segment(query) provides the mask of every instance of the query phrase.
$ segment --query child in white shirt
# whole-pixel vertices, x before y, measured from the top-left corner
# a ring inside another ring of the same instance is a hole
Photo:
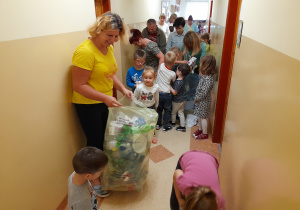
[[[134,92],[134,101],[138,106],[145,107],[157,110],[159,103],[159,90],[158,85],[154,83],[155,77],[155,71],[153,67],[147,66],[146,66],[142,75],[143,82],[142,83],[137,85],[136,88]],[[157,143],[157,140],[155,136],[154,137],[152,141],[153,143]]]
[[[171,70],[174,65],[176,60],[176,55],[174,52],[170,51],[165,54],[164,59],[164,63],[161,64],[158,71],[157,76],[157,83],[159,87],[159,105],[157,110],[158,114],[158,120],[157,124],[156,129],[159,130],[161,126],[163,126],[163,132],[165,132],[172,129],[172,127],[168,125],[170,117],[171,117],[172,101],[172,95],[170,89],[172,81],[173,82],[175,82],[176,76],[175,72]],[[162,120],[163,120],[163,124],[162,124]],[[163,114],[164,111],[164,116]]]

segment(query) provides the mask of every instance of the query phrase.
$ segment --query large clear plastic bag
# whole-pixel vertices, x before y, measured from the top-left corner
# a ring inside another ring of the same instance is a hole
[[[124,105],[117,108],[109,108],[109,114],[106,128],[104,146],[104,150],[109,159],[107,167],[102,175],[102,188],[107,190],[126,191],[136,190],[140,192],[147,179],[149,168],[149,158],[150,148],[154,133],[154,131],[157,121],[158,115],[154,110],[146,108],[141,108],[137,107],[132,103],[126,99],[121,99],[120,102]]]

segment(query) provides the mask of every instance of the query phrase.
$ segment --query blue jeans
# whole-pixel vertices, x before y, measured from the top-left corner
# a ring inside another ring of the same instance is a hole
[[[164,110],[163,122],[163,126],[168,126],[169,121],[171,116],[172,102],[172,94],[170,93],[161,93],[160,91],[159,96],[159,105],[157,109],[158,115],[158,119],[157,123],[158,125],[162,125],[162,113]]]

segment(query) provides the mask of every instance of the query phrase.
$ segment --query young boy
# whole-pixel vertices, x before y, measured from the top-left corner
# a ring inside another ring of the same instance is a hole
[[[173,95],[172,106],[172,125],[176,126],[175,125],[177,111],[180,119],[180,126],[175,129],[178,131],[186,132],[185,123],[184,109],[187,97],[186,98],[185,91],[186,93],[184,78],[186,76],[190,73],[190,69],[191,67],[187,64],[179,64],[179,65],[176,72],[177,78],[170,90]]]
[[[108,162],[108,158],[104,152],[97,148],[93,147],[84,147],[76,153],[74,157],[72,162],[74,171],[70,176],[68,180],[68,209],[77,210],[98,210],[98,205],[95,193],[100,197],[106,197],[109,195],[108,191],[101,190],[100,183],[100,175],[104,170]],[[92,187],[91,182],[99,185]]]
[[[135,51],[134,56],[134,66],[133,66],[129,68],[127,73],[126,82],[128,87],[132,88],[132,92],[134,92],[135,89],[138,83],[139,84],[142,80],[142,74],[144,70],[144,65],[146,57],[146,53],[143,49],[139,49]]]
[[[175,82],[176,76],[175,72],[171,70],[174,65],[176,60],[176,56],[174,52],[170,51],[165,54],[164,59],[164,63],[161,64],[157,74],[157,82],[159,89],[159,103],[157,111],[158,113],[158,120],[156,128],[158,131],[162,125],[162,113],[164,110],[163,123],[163,131],[165,132],[172,129],[172,127],[168,125],[169,120],[171,115],[172,99],[172,95],[170,92],[171,82]]]

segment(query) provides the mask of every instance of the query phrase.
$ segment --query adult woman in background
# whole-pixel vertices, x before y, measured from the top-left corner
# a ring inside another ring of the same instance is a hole
[[[132,35],[129,40],[130,44],[134,44],[136,46],[141,46],[146,52],[146,63],[144,63],[148,66],[151,66],[157,71],[160,65],[160,64],[164,62],[164,54],[161,52],[156,43],[148,39],[143,37],[142,33],[137,29],[132,29],[129,31],[133,34]]]
[[[117,107],[122,105],[112,96],[112,89],[115,88],[129,98],[134,97],[131,91],[127,90],[117,77],[116,75],[117,67],[112,44],[118,41],[119,36],[122,40],[125,36],[125,31],[124,24],[119,15],[108,12],[97,18],[96,22],[88,30],[91,37],[90,37],[79,45],[74,54],[72,59],[73,67],[72,71],[73,93],[72,103],[74,103],[79,119],[87,140],[86,146],[93,146],[103,150],[104,135],[108,116],[108,107]]]
[[[188,22],[185,26],[184,30],[187,32],[190,31],[194,31],[198,33],[199,31],[199,29],[195,23],[193,23],[193,18],[191,14],[188,18]]]
[[[183,17],[180,17],[176,19],[173,25],[175,28],[177,30],[171,33],[170,34],[167,43],[166,49],[167,53],[171,48],[175,46],[179,48],[181,50],[183,50],[183,39],[186,32],[184,31],[185,21]]]
[[[206,45],[203,41],[201,44],[201,41],[197,33],[193,31],[188,31],[185,35],[183,39],[184,46],[183,50],[184,60],[190,60],[191,57],[196,57],[197,59],[196,61],[194,70],[195,74],[198,74],[199,72],[200,59],[205,55],[206,55]]]
[[[167,23],[165,23],[165,14],[162,13],[159,17],[159,21],[157,25],[164,33],[166,37],[166,41],[168,39],[170,32],[169,27]]]

